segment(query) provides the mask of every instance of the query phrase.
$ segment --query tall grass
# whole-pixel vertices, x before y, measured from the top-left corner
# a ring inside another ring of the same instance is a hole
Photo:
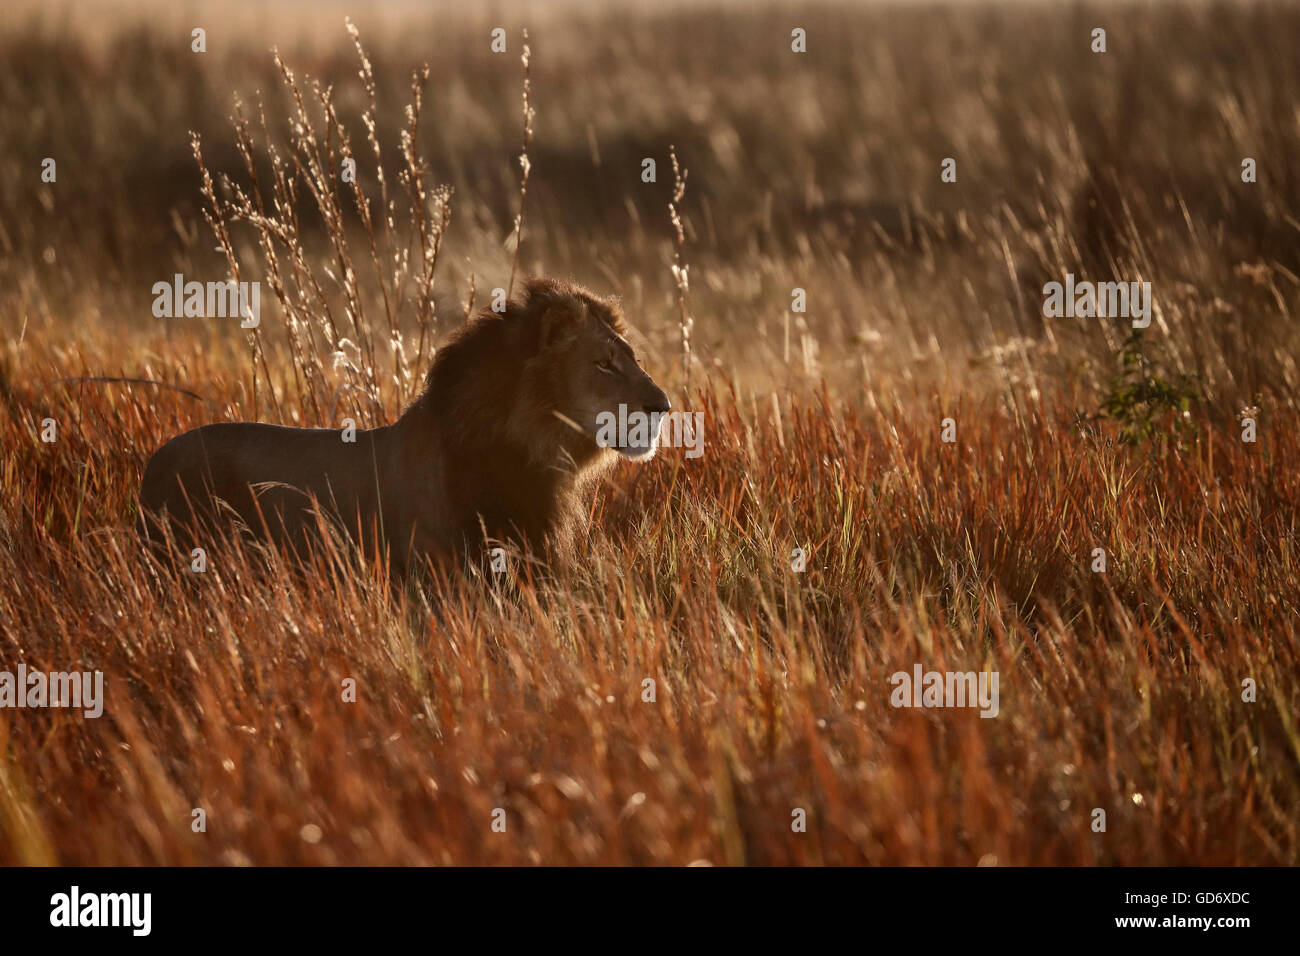
[[[621,471],[595,507],[585,566],[570,579],[501,600],[469,584],[446,583],[423,604],[395,604],[372,573],[321,574],[307,583],[280,568],[218,566],[185,589],[150,588],[147,563],[123,524],[150,430],[138,403],[99,390],[42,411],[81,422],[53,447],[35,441],[28,415],[41,400],[20,390],[4,423],[6,508],[0,605],[6,660],[44,669],[97,668],[107,672],[106,716],[94,721],[61,711],[1,711],[0,858],[12,863],[458,862],[1295,863],[1297,851],[1296,514],[1300,450],[1294,418],[1279,420],[1263,447],[1216,428],[1182,458],[1148,459],[1063,425],[1065,406],[1023,422],[991,405],[963,407],[961,443],[942,444],[930,416],[859,413],[839,403],[743,407],[727,394],[709,400],[707,456]],[[892,709],[888,676],[919,661],[934,669],[1000,671],[1001,715]],[[158,395],[150,400],[184,424],[197,423],[192,404]],[[811,552],[807,572],[791,571],[793,547]],[[809,811],[808,833],[791,832],[793,809]],[[1105,575],[1089,570],[1096,546],[1110,555]],[[1095,807],[1108,811],[1107,833],[1089,830]],[[206,809],[208,832],[190,831],[193,808]],[[493,809],[507,810],[507,833],[491,832]],[[1242,679],[1257,682],[1258,701],[1241,701]],[[342,702],[343,679],[357,681],[357,703]]]
[[[317,421],[332,421],[344,393],[357,393],[359,411],[368,424],[382,423],[415,394],[420,382],[416,372],[426,364],[435,336],[434,276],[451,211],[451,188],[427,184],[427,167],[418,150],[423,88],[428,78],[428,66],[412,72],[405,127],[401,132],[401,204],[392,194],[376,129],[378,110],[374,72],[353,24],[348,23],[367,100],[361,116],[369,155],[354,153],[351,134],[339,117],[331,86],[297,77],[276,52],[275,61],[292,102],[288,149],[277,147],[260,102],[254,124],[239,104],[234,121],[235,137],[249,185],[242,186],[221,174],[219,191],[204,160],[199,134],[190,134],[208,208],[204,216],[218,240],[233,279],[246,275],[230,235],[242,223],[254,229],[259,255],[258,276],[269,285],[278,303],[299,406],[309,408]],[[252,414],[258,414],[257,371],[271,382],[260,326],[252,331]],[[328,243],[327,263],[321,265],[304,237],[303,206],[305,202]],[[416,328],[414,353],[409,360],[401,314],[409,308]],[[354,210],[361,238],[355,245],[345,216],[345,202]],[[366,311],[376,297],[383,324],[378,324]],[[262,170],[269,170],[270,196],[263,196]],[[368,270],[374,294],[363,288],[362,268]],[[269,397],[282,420],[279,395]]]

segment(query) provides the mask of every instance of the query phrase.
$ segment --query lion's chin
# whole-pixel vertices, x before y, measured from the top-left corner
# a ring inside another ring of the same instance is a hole
[[[648,446],[634,447],[615,447],[614,449],[620,455],[628,460],[638,464],[643,464],[653,459],[657,451],[657,443]]]

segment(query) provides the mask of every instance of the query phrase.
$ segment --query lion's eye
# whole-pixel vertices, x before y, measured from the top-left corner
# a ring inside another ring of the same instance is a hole
[[[611,362],[607,360],[597,362],[597,369],[608,374],[612,374],[617,371],[616,366]]]

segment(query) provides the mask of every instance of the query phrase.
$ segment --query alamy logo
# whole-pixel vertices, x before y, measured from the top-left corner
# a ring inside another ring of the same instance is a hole
[[[183,274],[175,274],[172,282],[161,281],[154,284],[152,290],[154,295],[153,312],[154,317],[241,318],[241,328],[256,328],[260,322],[260,287],[258,282],[236,282],[232,280],[202,283],[195,281],[185,282]]]
[[[151,931],[151,893],[81,893],[77,885],[73,885],[68,893],[56,893],[51,898],[50,925],[56,927],[130,927],[134,936],[148,936]]]
[[[20,663],[16,672],[0,671],[0,708],[23,708],[68,707],[82,710],[86,718],[99,718],[103,712],[103,675],[102,671],[86,672],[54,672],[28,671],[26,665]]]
[[[611,411],[601,411],[596,418],[597,430],[596,441],[599,446],[633,452],[632,457],[650,457],[658,446],[667,447],[686,448],[685,458],[700,458],[703,453],[704,429],[703,412],[660,412],[628,411],[626,404],[619,404],[617,414]]]
[[[1132,328],[1148,328],[1151,320],[1151,282],[1111,282],[1095,283],[1088,281],[1076,282],[1072,273],[1067,273],[1064,284],[1055,281],[1047,283],[1043,289],[1044,299],[1043,316],[1050,318],[1071,317],[1132,318]]]
[[[999,673],[995,671],[967,672],[923,672],[922,664],[914,664],[912,675],[902,670],[891,675],[890,682],[894,687],[889,702],[896,708],[910,707],[927,708],[979,707],[981,719],[995,717],[999,714]]]

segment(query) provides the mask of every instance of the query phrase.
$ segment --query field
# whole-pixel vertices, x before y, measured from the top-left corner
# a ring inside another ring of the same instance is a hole
[[[0,34],[0,671],[103,671],[103,714],[0,706],[0,864],[1295,864],[1300,861],[1300,168],[1300,4],[1177,3],[744,6],[473,11],[383,4],[370,18],[331,3],[262,14],[243,4],[206,25],[162,4],[70,15],[18,3]],[[516,553],[504,589],[468,572],[395,596],[378,574],[344,554],[304,575],[253,554],[181,580],[162,571],[133,534],[143,463],[171,435],[216,420],[335,426],[390,422],[412,398],[437,341],[528,273],[564,276],[621,297],[648,367],[680,408],[705,413],[703,456],[667,447],[648,465],[622,464],[592,497],[581,566],[541,577]],[[262,282],[261,325],[249,332],[234,318],[156,318],[154,283],[229,278]],[[1150,328],[1120,318],[1044,317],[1043,286],[1065,278],[1152,283]],[[894,707],[891,674],[922,670],[997,673],[999,709]],[[356,189],[339,176],[344,157],[356,160]],[[192,51],[192,27],[206,26],[206,52]]]

